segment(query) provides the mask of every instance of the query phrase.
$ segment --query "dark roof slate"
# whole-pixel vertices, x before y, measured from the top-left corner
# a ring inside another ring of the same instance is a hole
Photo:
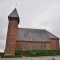
[[[15,8],[8,17],[19,17],[18,13],[16,9],[17,8]]]
[[[50,41],[50,38],[58,38],[58,37],[52,34],[46,30],[44,29],[33,29],[23,28],[19,28],[18,31],[17,37],[17,41],[40,41],[41,42]]]

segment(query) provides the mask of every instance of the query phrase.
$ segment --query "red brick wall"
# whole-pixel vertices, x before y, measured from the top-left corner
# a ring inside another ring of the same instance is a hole
[[[46,47],[45,48],[46,50],[50,50],[51,48],[51,42],[46,42]]]
[[[17,41],[16,44],[16,50],[23,50],[25,48],[25,50],[49,50],[58,49],[59,47],[59,40],[52,40],[49,42],[23,42]],[[43,45],[42,47],[40,46]],[[24,45],[25,47],[23,47]]]
[[[59,49],[59,40],[53,39],[51,39],[51,49]]]
[[[23,48],[22,49],[23,45],[23,42],[21,42],[17,41],[16,44],[16,50],[22,50]]]
[[[16,36],[18,28],[18,24],[17,20],[9,20],[8,30],[7,35],[6,45],[5,50],[5,55],[14,55],[15,53],[16,41]]]

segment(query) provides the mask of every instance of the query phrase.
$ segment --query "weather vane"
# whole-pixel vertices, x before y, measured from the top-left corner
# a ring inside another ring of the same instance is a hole
[[[16,9],[17,6],[17,2],[15,7]]]

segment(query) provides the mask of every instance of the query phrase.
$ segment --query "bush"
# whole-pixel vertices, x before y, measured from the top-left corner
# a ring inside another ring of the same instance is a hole
[[[2,59],[3,58],[13,58],[18,57],[22,57],[22,50],[17,50],[15,53],[15,55],[4,55],[4,53],[0,53]]]
[[[0,52],[0,56],[4,55],[4,52]]]
[[[4,56],[4,53],[0,53],[1,57],[11,58],[12,57],[21,57],[22,55],[26,56],[30,56],[28,57],[33,56],[31,57],[36,56],[51,56],[60,55],[60,50],[28,50],[26,51],[18,50],[14,53],[16,54],[12,56]]]
[[[27,50],[26,52],[26,56],[49,56],[60,55],[60,50]]]
[[[16,56],[22,56],[22,50],[17,50],[15,53]]]
[[[31,52],[32,56],[36,56],[36,52],[32,52],[32,54]]]
[[[13,58],[22,57],[19,55],[12,55],[4,56],[4,55],[0,57],[2,58]]]
[[[10,57],[10,55],[6,56],[4,56],[4,53],[0,53],[1,57],[4,58],[9,58],[18,57],[22,57],[22,55],[26,56],[30,56],[28,57],[33,56],[31,57],[36,56],[51,56],[60,55],[60,50],[26,50],[28,51],[17,50],[15,53],[15,55],[11,55]]]

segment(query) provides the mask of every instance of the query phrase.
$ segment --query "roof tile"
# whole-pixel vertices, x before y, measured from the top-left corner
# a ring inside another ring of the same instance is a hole
[[[50,38],[59,38],[57,37],[51,33],[44,29],[30,29],[26,28],[28,29],[24,28],[20,28],[18,29],[17,40],[20,41],[40,41],[41,42],[50,41]]]

